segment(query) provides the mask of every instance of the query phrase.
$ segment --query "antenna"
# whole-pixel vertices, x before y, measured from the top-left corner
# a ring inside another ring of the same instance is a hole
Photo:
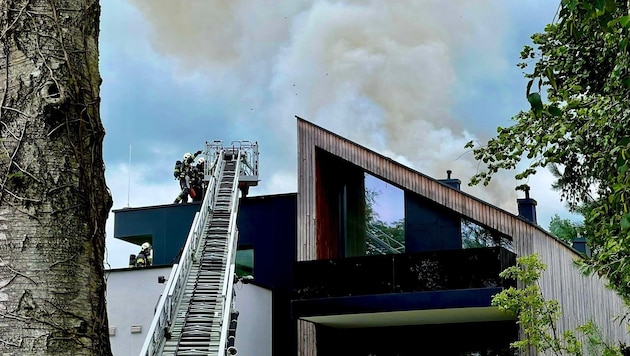
[[[130,143],[129,148],[129,154],[128,173],[128,196],[127,207],[129,207],[130,191],[131,170],[131,152],[132,146]]]

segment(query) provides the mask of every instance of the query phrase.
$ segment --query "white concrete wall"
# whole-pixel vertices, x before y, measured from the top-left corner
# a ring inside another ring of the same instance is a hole
[[[111,270],[106,272],[107,282],[107,307],[110,330],[115,327],[115,335],[110,335],[113,356],[138,356],[145,339],[153,317],[155,308],[164,289],[165,284],[158,284],[158,276],[168,277],[172,267],[152,268],[126,270]],[[131,333],[132,326],[140,326],[142,332],[136,333]]]
[[[269,290],[250,284],[243,284],[239,282],[235,285],[236,297],[235,306],[239,313],[236,335],[236,347],[238,351],[238,355],[249,356],[271,356],[272,352],[272,294]]]

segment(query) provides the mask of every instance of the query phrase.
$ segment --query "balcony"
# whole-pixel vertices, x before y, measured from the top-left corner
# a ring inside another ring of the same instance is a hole
[[[513,319],[490,305],[492,296],[507,287],[514,285],[514,281],[501,279],[498,274],[506,268],[515,264],[515,254],[499,247],[398,254],[296,262],[295,267],[294,291],[292,310],[294,317],[326,325],[341,327],[388,326],[416,324],[500,320]]]

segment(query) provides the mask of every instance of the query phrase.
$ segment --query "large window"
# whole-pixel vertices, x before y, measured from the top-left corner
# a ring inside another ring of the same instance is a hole
[[[502,247],[510,251],[514,251],[512,240],[505,236],[498,233],[498,232],[485,228],[470,221],[462,219],[461,225],[462,239],[462,248],[472,248],[495,247]]]
[[[254,252],[253,248],[242,248],[236,251],[236,256],[235,267],[236,273],[239,277],[254,276]]]
[[[405,252],[404,209],[404,192],[400,189],[386,182],[366,173],[365,178],[366,222],[366,255],[378,255]]]

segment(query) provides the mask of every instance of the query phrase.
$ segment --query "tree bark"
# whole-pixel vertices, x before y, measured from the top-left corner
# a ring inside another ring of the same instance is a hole
[[[105,223],[112,201],[105,182],[102,144],[105,133],[99,115],[99,89],[101,80],[98,70],[98,31],[100,11],[98,0],[0,0],[0,306],[0,354],[49,355],[111,355],[106,314],[104,268]]]

